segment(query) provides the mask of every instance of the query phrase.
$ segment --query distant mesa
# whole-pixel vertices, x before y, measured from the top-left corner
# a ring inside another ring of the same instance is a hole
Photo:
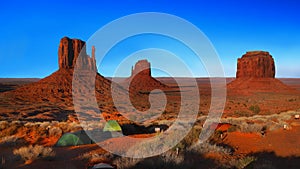
[[[297,92],[297,91],[284,84],[279,80],[275,78],[275,63],[273,58],[268,52],[262,51],[252,51],[248,52],[238,59],[237,68],[236,79],[227,85],[230,94],[234,93],[245,94],[249,94],[257,92],[273,92],[277,93],[292,92]]]
[[[95,55],[95,48],[93,45],[92,50],[92,57],[88,56],[86,52],[86,46],[84,41],[77,39],[71,39],[67,37],[65,37],[61,39],[59,46],[58,54],[59,64],[59,69],[71,69],[75,68],[76,63],[77,64],[76,68],[80,69],[96,71],[97,72],[96,62]]]
[[[252,52],[248,52],[238,59],[237,70],[236,78],[275,78],[275,67],[274,60],[271,55],[267,52],[261,51],[250,51]]]

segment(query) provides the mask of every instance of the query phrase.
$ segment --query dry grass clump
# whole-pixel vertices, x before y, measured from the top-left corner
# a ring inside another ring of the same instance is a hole
[[[184,161],[185,155],[181,153],[177,155],[175,151],[170,150],[160,155],[148,158],[126,158],[124,157],[115,159],[113,162],[114,165],[118,166],[118,169],[136,169],[140,168],[147,169],[160,168],[167,169],[182,168],[186,168],[190,167],[196,164],[187,164],[189,163]]]
[[[2,123],[0,135],[0,139],[1,137],[10,136],[16,134],[18,130],[23,124],[21,122],[17,121],[14,121],[10,123],[6,122],[0,122]]]
[[[251,123],[242,122],[242,124],[240,126],[240,131],[244,133],[259,133],[265,128],[266,128],[265,124]]]
[[[6,121],[0,121],[0,130],[2,130],[8,127],[9,123]]]
[[[182,149],[186,149],[199,141],[199,136],[201,132],[201,129],[197,128],[192,128],[190,132],[186,135],[184,139],[174,147],[174,149],[178,148]]]
[[[61,137],[61,136],[63,132],[61,128],[57,127],[51,127],[48,132],[49,132],[49,136],[52,137],[56,137],[57,138]]]
[[[128,158],[124,157],[122,158],[118,158],[113,161],[113,162],[117,167],[118,165],[118,169],[127,169],[131,168],[135,166],[141,161],[142,161],[142,159],[134,158]]]
[[[252,156],[245,156],[247,157],[237,159],[233,159],[229,161],[229,163],[224,165],[224,168],[230,168],[243,169],[250,165],[252,162],[256,161],[256,158]]]
[[[228,148],[222,147],[224,146],[219,146],[215,144],[210,144],[212,143],[205,141],[207,142],[201,143],[199,143],[189,148],[188,151],[191,152],[199,154],[214,153],[218,153],[224,155],[228,155],[232,154],[232,150]]]
[[[0,139],[5,137],[6,140],[8,136],[13,136],[17,134],[21,134],[22,135],[18,137],[24,137],[24,139],[28,135],[35,136],[30,139],[31,144],[32,143],[37,144],[41,143],[44,138],[50,137],[54,137],[59,138],[63,133],[70,132],[74,132],[82,129],[79,123],[71,122],[73,123],[63,122],[54,121],[52,122],[30,122],[14,121],[10,122],[6,121],[0,121]],[[13,146],[15,144],[9,144]],[[26,135],[23,133],[27,133]]]
[[[69,132],[74,132],[82,129],[81,125],[78,123],[74,122],[68,123],[70,122],[59,122],[57,125],[57,127],[61,128],[64,133]]]
[[[257,105],[253,105],[249,107],[249,111],[250,110],[255,114],[261,113],[260,112],[261,110],[259,106]]]
[[[283,125],[288,123],[289,120],[295,116],[293,115],[299,114],[299,112],[297,111],[288,111],[281,113],[277,114],[265,115],[257,115],[249,117],[239,117],[235,118],[231,117],[227,118],[223,118],[221,121],[224,123],[230,123],[230,124],[238,126],[239,130],[242,132],[251,132],[249,133],[259,132],[264,128],[271,131],[283,128]]]
[[[29,163],[35,160],[40,159],[44,159],[51,160],[54,158],[55,154],[55,153],[51,147],[46,147],[38,145],[33,146],[31,145],[30,145],[26,147],[22,147],[18,149],[14,149],[13,154],[18,156],[22,158],[25,162],[25,163]]]
[[[97,163],[111,161],[113,160],[114,156],[114,155],[108,152],[102,153],[97,153],[89,152],[84,154],[79,158],[92,164]]]

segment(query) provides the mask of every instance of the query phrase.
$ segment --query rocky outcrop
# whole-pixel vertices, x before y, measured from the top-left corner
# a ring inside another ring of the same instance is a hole
[[[138,110],[143,111],[148,110],[150,107],[149,96],[150,92],[151,92],[157,89],[164,92],[175,90],[179,89],[175,86],[169,87],[170,86],[166,85],[160,81],[151,76],[151,64],[146,59],[144,60],[139,60],[132,68],[131,76],[124,81],[126,82],[121,84],[124,89],[128,89],[130,99],[133,104]],[[158,93],[161,93],[156,91],[156,95],[159,96]],[[167,95],[167,100],[171,101],[170,100]],[[169,102],[166,104],[170,104]],[[155,100],[158,101],[159,99]]]
[[[59,46],[58,54],[59,60],[59,69],[73,69],[76,65],[78,69],[83,69],[97,71],[96,65],[95,54],[95,48],[93,45],[92,50],[92,57],[88,56],[86,52],[86,46],[84,41],[77,39],[71,39],[67,37],[65,37],[61,39]]]
[[[251,51],[253,52],[248,52],[238,59],[237,70],[236,78],[275,78],[275,67],[274,60],[271,55],[267,52],[261,51]]]
[[[129,77],[126,81],[127,84],[131,86],[129,88],[132,93],[139,92],[144,91],[142,92],[147,92],[156,89],[162,89],[162,90],[167,88],[167,86],[162,83],[151,76],[151,63],[146,60],[139,60],[132,68],[131,77]]]
[[[253,52],[248,52],[238,59],[237,68],[236,79],[228,84],[227,87],[229,96],[231,94],[237,93],[241,95],[246,95],[255,93],[259,92],[278,93],[292,93],[296,91],[294,90],[284,84],[279,80],[275,78],[275,65],[274,60],[271,55],[267,52],[261,51],[251,51]]]
[[[92,52],[92,57],[88,56],[85,49],[85,42],[77,39],[72,39],[65,37],[60,40],[58,53],[59,57],[59,70],[44,78],[36,82],[28,84],[11,91],[0,93],[0,99],[5,98],[4,100],[0,102],[0,110],[4,110],[1,105],[7,106],[6,111],[7,114],[11,114],[10,119],[27,120],[47,120],[51,121],[55,120],[64,121],[71,117],[76,117],[76,114],[74,110],[74,93],[83,93],[78,97],[83,97],[85,98],[81,100],[89,102],[93,95],[89,93],[94,93],[98,104],[103,106],[100,107],[102,112],[111,113],[116,111],[111,96],[111,81],[96,73],[95,51],[95,47],[92,47],[91,54]],[[125,91],[118,86],[114,87],[114,89],[119,96],[125,95]],[[92,109],[90,105],[87,109],[82,106],[82,112],[88,112]],[[79,69],[84,69],[74,74],[74,69],[77,65]],[[95,84],[90,88],[91,77],[95,80]],[[17,112],[15,115],[10,112]],[[91,97],[85,97],[83,96],[89,95]],[[72,79],[78,79],[74,82]],[[0,113],[0,121],[1,119],[1,111]],[[82,72],[83,76],[80,76]],[[75,84],[78,87],[74,87]],[[92,76],[86,75],[91,74]],[[94,109],[99,107],[94,107]],[[99,117],[98,115],[95,119]]]
[[[146,60],[139,60],[132,69],[131,76],[135,76],[135,75],[139,74],[139,76],[151,76],[150,62],[149,62]]]

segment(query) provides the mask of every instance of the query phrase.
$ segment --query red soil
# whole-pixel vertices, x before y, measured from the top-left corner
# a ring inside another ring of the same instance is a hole
[[[300,146],[298,145],[300,138],[300,127],[294,127],[290,130],[285,130],[281,129],[276,131],[268,132],[264,138],[259,134],[244,133],[234,132],[228,134],[225,140],[225,143],[235,148],[238,154],[247,154],[261,152],[274,152],[278,156],[284,157],[295,156],[300,156]]]

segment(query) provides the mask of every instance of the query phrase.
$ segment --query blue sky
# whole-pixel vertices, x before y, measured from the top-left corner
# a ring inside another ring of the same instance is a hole
[[[225,71],[225,75],[230,77],[235,76],[237,58],[242,56],[246,51],[255,50],[264,50],[269,51],[276,61],[277,77],[300,77],[300,7],[300,2],[292,0],[288,1],[261,1],[257,0],[247,1],[237,1],[227,0],[222,2],[217,0],[206,1],[150,0],[146,1],[136,0],[120,0],[78,1],[80,0],[58,1],[52,0],[40,2],[36,1],[12,1],[0,2],[0,70],[0,77],[45,77],[58,69],[57,59],[58,61],[57,51],[60,38],[67,36],[87,41],[91,35],[104,25],[122,16],[140,12],[160,12],[172,14],[187,20],[195,25],[209,38],[219,55]],[[169,43],[163,39],[157,40],[161,43],[147,43],[146,41],[152,38],[147,36],[142,39],[135,37],[119,44],[119,49],[108,54],[99,70],[104,76],[111,76],[118,62],[128,55],[126,47],[122,47],[122,43],[131,43],[134,39],[143,47],[158,47],[176,51],[176,47],[171,48],[173,43],[175,47],[177,42]],[[195,76],[205,76],[201,68]],[[191,62],[187,65],[192,68],[197,66]],[[160,72],[153,72],[155,76],[161,76]],[[186,55],[182,58],[188,61],[189,55]]]

